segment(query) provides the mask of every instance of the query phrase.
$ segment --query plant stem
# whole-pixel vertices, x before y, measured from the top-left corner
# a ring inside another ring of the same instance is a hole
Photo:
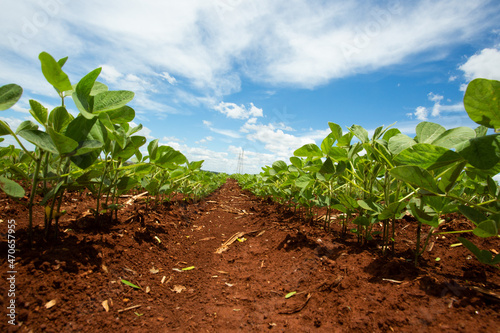
[[[35,159],[35,170],[33,174],[31,191],[28,206],[29,221],[28,230],[28,238],[30,247],[32,246],[33,236],[33,231],[32,227],[33,223],[32,224],[33,218],[33,206],[34,198],[36,194],[36,188],[37,190],[39,172],[40,172],[41,161],[43,157],[44,152],[40,150],[40,154],[39,158]]]

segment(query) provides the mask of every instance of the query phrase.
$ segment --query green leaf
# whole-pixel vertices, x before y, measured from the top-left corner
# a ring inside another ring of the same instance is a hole
[[[279,160],[280,161],[275,161],[272,166],[273,169],[278,173],[283,172],[288,170],[286,162]]]
[[[305,174],[296,179],[295,182],[296,186],[302,189],[303,190],[313,183],[314,181],[314,180],[309,174]]]
[[[53,142],[49,134],[38,130],[24,130],[20,132],[19,131],[18,135],[43,150],[48,151],[54,153],[59,153]]]
[[[457,153],[451,150],[441,147],[429,144],[418,143],[400,152],[394,159],[395,162],[400,165],[415,165],[430,170],[446,166],[462,160],[461,156]]]
[[[193,171],[194,170],[199,170],[203,164],[204,162],[204,160],[199,160],[201,161],[194,161],[189,163],[188,165],[188,169]]]
[[[163,167],[166,167],[171,164],[175,164],[179,165],[183,164],[187,162],[187,158],[180,152],[176,150],[169,146],[162,146],[158,147],[158,153],[160,157],[154,163]]]
[[[292,291],[285,295],[285,299],[291,298],[292,297],[298,293],[296,291]]]
[[[36,130],[38,129],[38,125],[29,120],[25,121],[23,121],[17,128],[15,133],[17,134],[22,131],[25,130]]]
[[[442,192],[439,188],[436,182],[430,173],[426,170],[418,166],[406,165],[396,167],[390,170],[390,174],[401,181],[409,183],[415,186],[433,193],[441,194]]]
[[[195,269],[195,266],[189,266],[191,267],[187,267],[180,269],[183,271],[187,271]]]
[[[315,144],[305,144],[305,145],[298,149],[294,151],[294,156],[303,157],[323,157],[323,154],[320,148]]]
[[[141,289],[140,287],[126,280],[122,279],[121,278],[121,282],[126,285],[136,289]]]
[[[94,97],[90,95],[94,85],[97,78],[101,72],[102,68],[97,68],[86,75],[80,80],[76,86],[72,97],[77,107],[84,117],[88,119],[92,119],[96,115],[93,115],[94,101]]]
[[[500,134],[495,134],[474,138],[462,143],[456,148],[457,152],[473,166],[479,169],[489,169],[494,167],[500,160]]]
[[[14,133],[11,129],[9,125],[5,122],[2,120],[0,120],[0,136],[7,135],[13,135]]]
[[[340,193],[338,197],[340,203],[347,207],[349,209],[353,210],[359,208],[359,206],[356,200],[352,197],[351,196],[344,193]]]
[[[115,110],[120,108],[124,106],[134,98],[134,93],[130,91],[106,91],[98,94],[94,96],[94,102],[93,113],[97,113]]]
[[[30,107],[31,107],[29,111],[32,116],[33,116],[37,122],[44,126],[48,125],[47,124],[48,118],[48,109],[43,106],[42,104],[35,100],[30,99],[29,101]]]
[[[91,147],[96,148],[96,144],[87,142],[88,141],[97,141],[102,144],[106,143],[107,137],[106,131],[103,125],[99,122],[97,122],[97,118],[92,119],[88,119],[81,115],[71,121],[68,125],[65,134],[67,136],[78,142],[79,148],[84,149]],[[71,157],[71,161],[77,165],[80,169],[85,169],[91,166],[97,159],[100,153],[100,149],[92,149],[92,150],[84,154],[78,150],[76,155]]]
[[[362,142],[360,143],[365,143],[369,141],[368,131],[362,127],[358,125],[353,125],[348,129]]]
[[[464,106],[470,118],[475,122],[486,127],[495,129],[500,128],[500,82],[495,80],[490,80],[479,78],[470,82],[466,90],[464,98]]]
[[[416,132],[417,136],[416,140],[419,143],[431,143],[442,135],[446,130],[444,127],[438,124],[430,122],[420,122],[416,127]]]
[[[328,155],[330,158],[337,162],[344,161],[348,161],[348,155],[346,149],[339,147],[331,147],[329,150]]]
[[[406,135],[400,133],[393,136],[389,138],[388,144],[388,148],[391,153],[395,155],[400,153],[402,151],[416,144],[417,142]]]
[[[391,218],[396,215],[400,213],[406,206],[406,202],[393,202],[383,209],[383,211],[378,215],[378,219],[382,221]]]
[[[470,241],[462,237],[458,237],[458,240],[468,249],[472,252],[481,263],[490,265],[494,266],[500,263],[500,254],[497,254],[494,258],[492,253],[486,250],[481,250],[474,244]]]
[[[77,148],[76,149],[76,153],[73,155],[76,156],[87,154],[91,152],[97,151],[97,155],[101,149],[102,149],[103,145],[100,141],[94,140],[85,140],[87,141],[80,142]]]
[[[127,123],[131,121],[135,118],[135,113],[134,109],[128,106],[124,106],[117,109],[107,112],[109,116],[110,121],[114,124],[118,124]]]
[[[476,236],[484,238],[496,236],[498,235],[500,225],[500,221],[488,220],[486,220],[482,222],[473,230],[473,232]]]
[[[49,54],[45,52],[41,52],[39,56],[39,60],[41,61],[41,66],[42,72],[47,81],[55,88],[60,92],[68,91],[73,89],[67,74],[63,72],[59,63]]]
[[[50,113],[49,117],[48,118],[48,123],[56,132],[61,133],[63,132],[69,123],[73,120],[73,116],[69,114],[65,107],[61,106],[54,108]]]
[[[343,135],[342,127],[341,126],[337,124],[332,122],[328,122],[328,124],[330,128],[332,133],[330,134],[332,135],[334,139],[338,141]]]
[[[144,125],[140,124],[136,126],[137,127],[127,129],[126,132],[127,136],[130,136],[135,133],[139,131],[144,127],[142,126]],[[122,123],[121,126],[128,126],[128,123]]]
[[[453,164],[443,173],[441,173],[441,178],[438,182],[438,186],[443,192],[447,193],[453,188],[456,183],[456,182],[462,173],[463,170],[466,165],[466,161],[461,161],[463,162]]]
[[[437,139],[432,142],[433,145],[439,146],[450,149],[455,148],[460,144],[471,139],[476,137],[476,132],[472,128],[466,127],[457,127],[459,128],[454,128],[446,131],[440,135]]]
[[[146,143],[146,138],[142,136],[133,136],[129,138],[129,139],[126,146],[120,151],[116,154],[115,155],[116,158],[121,158],[125,160],[127,160],[134,155],[137,149]]]
[[[58,65],[62,68],[67,61],[68,60],[68,56],[67,56],[63,58],[62,58],[57,61]]]
[[[297,157],[293,156],[289,158],[289,159],[293,166],[294,166],[299,169],[301,169],[303,168],[303,164],[302,159],[301,159]]]
[[[370,226],[370,220],[365,216],[358,216],[351,222],[354,224],[355,224],[359,226],[363,226],[367,227]]]
[[[90,93],[91,96],[94,96],[100,93],[105,92],[109,90],[107,86],[104,84],[100,82],[96,81],[93,85],[91,90]]]
[[[337,139],[337,146],[340,147],[347,147],[351,145],[351,141],[354,136],[355,135],[351,132],[347,132],[349,133],[344,134],[341,138]]]
[[[149,143],[147,150],[148,148],[149,159],[152,163],[153,162],[157,159],[158,155],[157,153],[158,151],[158,145],[159,139],[156,139],[152,141]]]
[[[139,181],[136,179],[131,177],[123,176],[125,177],[121,177],[117,184],[117,189],[121,191],[119,192],[126,192],[131,189],[138,184],[139,184]]]
[[[6,178],[2,176],[0,176],[0,189],[4,191],[7,195],[12,196],[10,197],[20,198],[24,197],[25,193],[24,189],[17,183],[14,181]]]
[[[324,138],[320,146],[321,151],[326,155],[328,155],[329,150],[331,149],[335,141],[334,135],[330,134],[328,136]]]
[[[435,213],[430,207],[425,207],[424,205],[424,209],[420,209],[414,202],[410,202],[410,206],[412,213],[412,215],[420,222],[431,226],[435,228],[439,227],[439,218]]]
[[[476,134],[476,137],[485,136],[487,134],[488,128],[485,126],[481,125],[479,126],[474,130]]]
[[[332,161],[328,156],[323,163],[323,164],[319,172],[322,174],[331,174],[335,173],[336,170],[334,165]]]
[[[379,204],[370,199],[365,199],[367,200],[357,200],[359,206],[364,209],[370,211],[377,212],[375,213],[379,214],[383,211],[383,207]]]
[[[55,146],[60,155],[62,155],[70,153],[74,151],[78,146],[78,142],[64,135],[57,132],[53,129],[50,126],[47,131],[50,136],[52,139],[53,143]]]
[[[460,212],[477,226],[478,225],[482,222],[487,220],[488,219],[486,215],[485,215],[480,211],[472,207],[463,205],[459,205],[458,208]]]
[[[18,85],[14,84],[8,84],[1,87],[0,88],[0,111],[6,110],[16,104],[22,95],[23,91],[22,87]]]
[[[384,133],[384,134],[382,139],[386,141],[387,142],[389,142],[390,138],[399,134],[401,134],[400,130],[396,128],[392,128],[388,130]]]

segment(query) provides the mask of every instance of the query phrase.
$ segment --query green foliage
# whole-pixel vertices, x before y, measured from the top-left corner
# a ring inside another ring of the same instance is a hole
[[[87,188],[96,198],[95,215],[107,214],[116,216],[119,209],[118,196],[133,189],[143,187],[159,203],[175,193],[184,193],[186,199],[198,200],[220,186],[227,179],[225,174],[217,175],[200,170],[203,161],[189,162],[182,153],[168,146],[160,146],[157,140],[153,140],[148,147],[149,156],[143,157],[140,149],[146,142],[146,137],[134,134],[142,129],[142,125],[133,127],[129,124],[135,117],[135,110],[127,105],[135,97],[133,92],[124,90],[110,91],[106,85],[97,81],[102,68],[93,70],[83,77],[76,85],[72,86],[69,78],[62,68],[68,57],[56,61],[49,53],[43,52],[39,55],[43,76],[54,87],[62,103],[50,111],[38,101],[30,100],[30,112],[34,121],[24,121],[14,132],[6,122],[0,121],[0,136],[11,134],[22,148],[0,147],[0,188],[10,196],[18,198],[25,196],[24,189],[14,179],[31,180],[31,188],[38,189],[41,182],[43,198],[38,204],[34,200],[38,191],[31,191],[29,201],[29,233],[32,238],[32,211],[35,204],[45,206],[45,238],[49,238],[55,219],[54,234],[57,240],[58,220],[62,214],[60,210],[63,194],[69,188]],[[13,83],[0,88],[0,110],[8,109],[18,101],[22,94],[22,88]],[[71,97],[80,113],[74,118],[66,109],[65,98]],[[35,152],[28,151],[18,138],[23,138],[35,146]],[[123,280],[125,284],[137,288]],[[104,194],[105,202],[101,201]]]
[[[315,208],[327,207],[323,226],[327,231],[331,222],[330,215],[336,210],[343,213],[340,218],[343,234],[347,232],[349,223],[356,225],[350,230],[357,235],[359,241],[365,242],[373,239],[372,227],[379,221],[383,227],[382,236],[383,252],[396,241],[394,223],[405,214],[411,213],[417,220],[415,263],[424,251],[433,232],[446,222],[440,216],[454,212],[461,212],[475,224],[475,230],[463,230],[479,237],[498,237],[500,225],[500,189],[492,177],[500,173],[500,134],[488,134],[487,128],[500,129],[499,97],[500,85],[498,81],[479,79],[471,82],[465,94],[464,103],[469,116],[481,126],[475,129],[464,127],[446,129],[437,123],[421,122],[416,126],[414,139],[402,133],[397,128],[381,127],[376,128],[371,138],[368,131],[359,125],[352,125],[344,135],[339,125],[328,122],[331,132],[322,141],[320,147],[315,144],[307,144],[295,150],[288,166],[284,161],[273,162],[272,167],[266,166],[259,175],[234,176],[243,186],[258,195],[270,197],[274,200],[288,205],[305,214],[305,219],[312,222]],[[475,249],[471,245],[464,243],[482,262],[490,264],[500,259]],[[422,225],[430,225],[430,230],[425,237],[421,237]]]

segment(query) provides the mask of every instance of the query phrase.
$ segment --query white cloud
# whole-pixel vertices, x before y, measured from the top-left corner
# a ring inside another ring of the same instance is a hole
[[[203,124],[211,131],[215,133],[223,135],[234,139],[236,138],[240,138],[242,136],[236,132],[237,131],[226,129],[221,129],[215,128],[213,127],[211,122],[209,121],[203,120]]]
[[[443,112],[446,113],[453,113],[457,112],[462,113],[465,111],[463,104],[463,102],[459,102],[454,104],[446,105],[442,105],[441,102],[444,98],[444,96],[430,92],[428,95],[428,99],[434,103],[430,112],[430,116],[435,117],[441,117]],[[428,120],[429,112],[429,108],[422,106],[418,106],[413,114],[407,114],[407,116],[415,116],[419,120],[424,121]]]
[[[156,76],[159,71],[170,84],[176,80],[169,73],[173,72],[195,88],[220,97],[240,90],[243,75],[253,80],[311,88],[355,73],[373,71],[392,64],[398,64],[408,57],[434,49],[470,40],[480,32],[491,28],[490,20],[484,20],[491,12],[487,1],[481,0],[462,3],[453,0],[406,2],[398,1],[375,5],[361,1],[333,2],[297,0],[265,1],[221,1],[212,2],[201,0],[182,2],[115,0],[99,3],[99,11],[95,10],[94,2],[53,1],[28,3],[10,2],[0,15],[0,28],[7,38],[1,40],[0,74],[11,81],[19,71],[6,72],[2,70],[21,60],[36,64],[39,50],[47,50],[55,55],[67,55],[80,61],[80,68],[95,68],[90,62],[113,63],[117,71],[104,71],[106,79],[116,83],[121,73]],[[72,67],[72,71],[80,74],[81,69]],[[29,85],[35,88],[38,79]],[[149,15],[143,15],[146,6]],[[20,42],[13,42],[15,36]]]
[[[464,72],[465,77],[469,82],[475,78],[484,78],[489,79],[500,80],[500,50],[495,48],[485,48],[479,53],[472,56],[463,64],[458,68]]]
[[[106,81],[112,83],[116,83],[118,79],[122,77],[124,75],[118,71],[114,66],[110,65],[101,65],[102,71],[101,69],[100,77]]]
[[[183,141],[179,139],[174,136],[164,136],[162,139],[162,141],[170,141],[181,142]]]
[[[229,118],[238,119],[247,119],[251,117],[263,117],[263,110],[259,108],[255,107],[253,103],[250,103],[250,107],[248,108],[243,105],[239,105],[232,103],[221,102],[212,108],[217,111],[225,115]]]
[[[262,171],[261,166],[270,165],[274,162],[279,159],[275,154],[257,152],[248,147],[243,147],[229,146],[228,150],[233,157],[238,158],[242,152],[242,173],[258,173]],[[289,163],[288,157],[284,160]],[[238,170],[234,170],[231,172],[235,172]]]
[[[179,143],[177,139],[174,141],[163,141],[159,144],[164,145],[172,146],[171,147],[182,152],[190,162],[195,161],[204,160],[202,167],[203,170],[218,171],[220,172],[233,173],[236,171],[236,164],[237,160],[230,153],[226,152],[217,151],[211,150],[205,148],[197,147],[192,147],[188,145]]]
[[[19,125],[24,121],[29,119],[30,118],[24,119],[20,119],[16,117],[4,117],[0,116],[0,120],[4,121],[11,129],[15,132]]]
[[[172,85],[175,85],[177,81],[176,79],[167,72],[163,72],[163,73],[159,75],[166,80],[168,80],[166,81]]]
[[[308,143],[315,143],[315,139],[324,138],[322,130],[320,134],[313,132],[303,136],[296,136],[285,132],[289,127],[280,127],[273,124],[266,124],[247,123],[241,127],[240,131],[248,134],[245,136],[250,141],[265,145],[264,148],[273,153],[276,158],[274,159],[281,159],[288,160],[289,156],[293,156],[293,151]]]
[[[426,121],[428,118],[427,119],[428,112],[427,108],[422,106],[420,106],[415,109],[414,115],[417,119],[422,121]]]
[[[208,142],[213,141],[214,138],[212,136],[208,136],[200,140],[195,142],[195,143],[200,144],[200,143],[204,143]]]
[[[11,109],[17,112],[23,113],[30,114],[29,109],[30,108],[25,108],[20,105],[20,103],[19,103],[15,104],[15,105],[11,107]]]

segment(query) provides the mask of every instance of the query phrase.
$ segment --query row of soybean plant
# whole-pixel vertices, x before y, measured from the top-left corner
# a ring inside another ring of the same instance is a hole
[[[457,211],[474,223],[474,229],[457,231],[461,233],[470,233],[479,237],[499,237],[500,219],[499,187],[492,177],[500,173],[500,137],[497,131],[500,127],[500,81],[477,79],[469,83],[464,99],[464,105],[470,118],[480,125],[476,128],[459,127],[446,130],[443,126],[430,122],[421,122],[416,127],[416,136],[412,138],[391,127],[378,127],[371,137],[365,128],[353,124],[346,133],[336,123],[329,123],[331,133],[322,141],[321,145],[307,144],[296,150],[288,165],[285,161],[276,161],[270,166],[266,166],[259,175],[240,175],[236,176],[243,186],[258,195],[271,197],[276,201],[298,207],[312,219],[314,209],[326,206],[325,230],[329,228],[331,214],[333,210],[341,211],[342,234],[348,233],[348,223],[353,223],[356,227],[350,230],[363,242],[370,241],[375,233],[381,233],[384,253],[390,247],[394,249],[396,221],[409,212],[417,221],[415,264],[425,249],[431,236],[445,221],[443,215]],[[481,262],[499,268],[500,256],[486,250],[481,250],[474,244],[472,236],[458,238]],[[374,224],[382,224],[382,231],[373,232]],[[424,235],[422,225],[430,225],[429,230]],[[495,133],[489,134],[487,129],[493,129]]]
[[[146,138],[136,133],[142,129],[142,125],[132,126],[135,115],[134,109],[127,105],[135,97],[133,92],[124,90],[110,91],[106,85],[97,81],[102,68],[97,68],[86,75],[76,84],[71,84],[69,77],[63,70],[67,57],[57,61],[45,51],[39,55],[43,76],[54,88],[62,103],[50,111],[36,100],[29,100],[31,119],[23,122],[14,131],[6,121],[0,121],[0,137],[10,135],[16,140],[20,148],[16,148],[12,145],[0,148],[0,188],[10,196],[19,198],[25,196],[25,188],[30,191],[28,202],[30,243],[32,238],[33,206],[37,204],[45,207],[44,233],[47,239],[52,232],[57,239],[59,217],[65,212],[60,209],[64,193],[68,189],[88,189],[96,199],[94,213],[96,218],[107,212],[118,212],[118,196],[135,188],[148,191],[149,199],[157,203],[169,198],[174,192],[180,192],[196,200],[217,188],[226,180],[224,176],[200,170],[203,161],[189,162],[182,153],[168,146],[159,145],[156,139],[147,146],[148,156],[142,156],[140,149],[146,142]],[[14,83],[0,87],[0,110],[6,110],[16,104],[23,92],[22,88]],[[71,98],[79,113],[74,117],[66,108],[66,98]],[[34,145],[34,151],[27,150],[21,138]],[[39,202],[35,202],[36,194],[41,194]]]

